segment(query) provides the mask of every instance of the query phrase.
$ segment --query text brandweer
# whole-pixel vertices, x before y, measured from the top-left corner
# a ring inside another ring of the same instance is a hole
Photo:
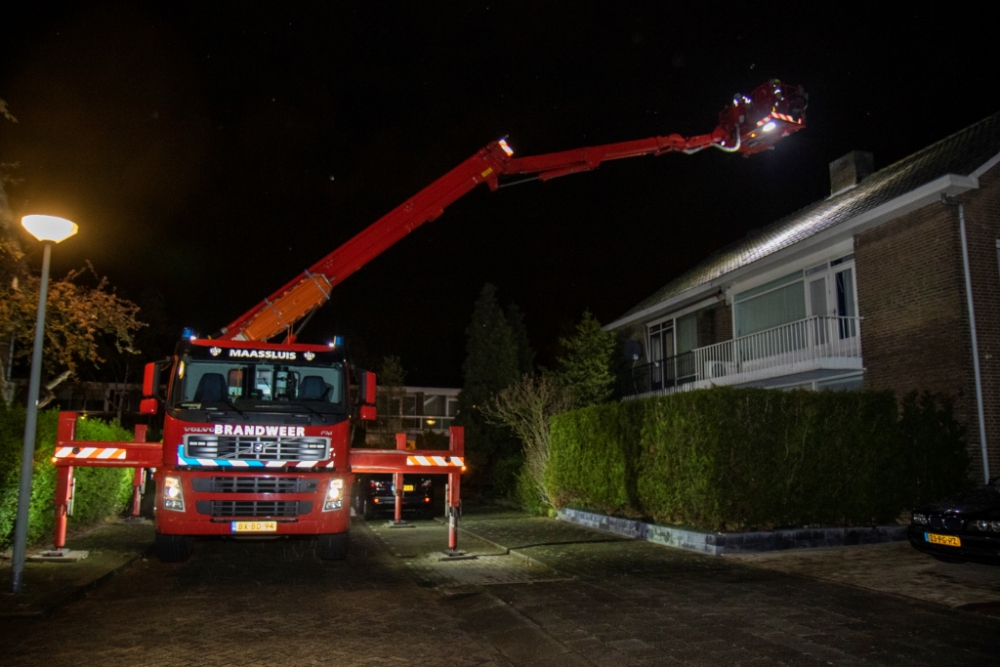
[[[298,437],[305,436],[305,427],[283,426],[226,425],[218,424],[214,428],[214,434],[219,435],[267,436],[288,437]]]

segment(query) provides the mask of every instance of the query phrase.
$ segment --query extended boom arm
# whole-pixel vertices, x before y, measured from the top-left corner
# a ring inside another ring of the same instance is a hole
[[[677,152],[692,153],[710,146],[747,155],[771,148],[778,140],[805,127],[806,95],[802,88],[771,80],[757,88],[751,96],[738,96],[719,115],[719,124],[711,133],[687,138],[676,134],[515,159],[505,140],[492,142],[332,252],[225,328],[218,337],[224,339],[256,341],[269,339],[285,332],[294,340],[294,325],[327,301],[334,287],[422,224],[440,217],[446,207],[483,182],[496,191],[502,184],[499,178],[521,176],[544,181],[561,176],[595,169],[603,162],[631,157]]]

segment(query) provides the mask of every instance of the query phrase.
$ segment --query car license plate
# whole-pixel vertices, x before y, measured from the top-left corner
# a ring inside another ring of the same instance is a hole
[[[925,539],[928,543],[937,544],[955,547],[961,547],[961,539],[955,536],[943,535],[929,533],[925,533]]]
[[[254,532],[276,532],[277,528],[277,521],[233,521],[231,524],[231,529],[233,533]]]
[[[414,491],[414,485],[410,484],[404,484],[403,488],[404,492],[410,492]]]

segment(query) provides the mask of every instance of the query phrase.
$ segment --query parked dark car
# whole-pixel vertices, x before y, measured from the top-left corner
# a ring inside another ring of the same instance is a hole
[[[913,547],[942,561],[956,563],[971,561],[1000,564],[1000,478],[995,478],[985,487],[922,506],[913,511],[911,523],[908,529],[908,538]]]
[[[355,513],[370,521],[380,515],[394,516],[395,500],[393,478],[393,474],[358,475],[355,489],[354,502]],[[427,519],[433,518],[433,482],[431,478],[406,475],[403,480],[402,511],[404,516],[416,516]]]

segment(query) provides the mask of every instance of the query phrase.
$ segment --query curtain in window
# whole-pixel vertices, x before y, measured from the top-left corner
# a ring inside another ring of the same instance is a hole
[[[806,314],[804,282],[800,280],[737,303],[735,309],[737,336],[744,336],[805,318]]]
[[[697,346],[697,316],[694,312],[676,320],[677,330],[677,350],[679,354],[692,350]]]

